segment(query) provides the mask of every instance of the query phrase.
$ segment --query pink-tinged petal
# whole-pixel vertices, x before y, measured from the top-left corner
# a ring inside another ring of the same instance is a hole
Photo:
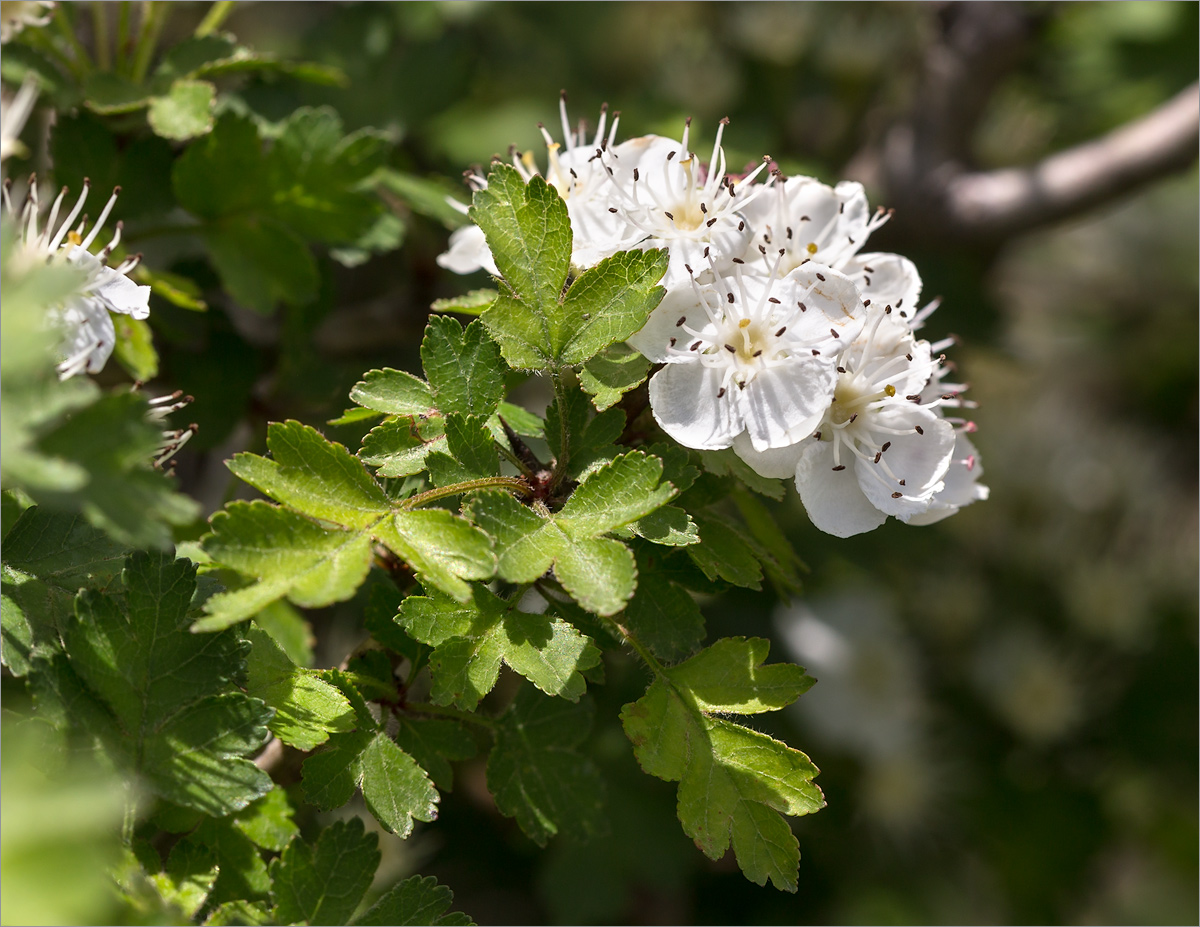
[[[654,418],[669,435],[684,446],[701,450],[717,450],[731,446],[734,436],[743,431],[743,424],[728,391],[718,399],[722,376],[720,370],[706,367],[698,361],[691,363],[677,363],[668,365],[654,375],[649,384],[649,398]]]
[[[912,316],[917,310],[922,286],[920,275],[912,261],[898,254],[886,253],[871,253],[854,256],[841,265],[841,270],[855,281],[865,299],[870,299],[872,304],[889,305]]]
[[[735,394],[752,446],[760,451],[791,445],[813,434],[832,401],[837,375],[832,363],[818,358],[797,358],[780,367],[761,371],[743,390],[732,384],[728,391]]]
[[[930,507],[934,494],[940,490],[954,450],[955,436],[952,426],[929,410],[914,405],[910,407],[899,406],[877,412],[873,420],[876,425],[895,430],[905,430],[920,426],[924,432],[896,435],[878,435],[890,442],[889,449],[882,454],[880,463],[859,459],[854,467],[863,493],[876,508],[905,520]]]
[[[827,441],[811,441],[804,444],[804,450],[796,466],[795,477],[798,492],[808,515],[815,527],[829,534],[840,537],[848,537],[872,530],[883,524],[887,516],[872,505],[863,494],[851,467],[838,471],[833,470],[832,442]]]
[[[755,449],[747,432],[743,432],[734,439],[733,447],[738,456],[758,474],[767,478],[782,479],[795,477],[797,464],[806,446],[806,442],[798,442],[790,446],[760,451]]]
[[[706,293],[712,305],[716,304],[719,298],[706,286],[698,292],[690,286],[669,292],[651,314],[645,326],[637,333],[628,339],[628,343],[652,361],[658,363],[669,362],[673,359],[669,352],[672,348],[671,339],[676,339],[678,349],[685,349],[692,338],[683,326],[700,332],[711,327],[708,316],[699,301]]]
[[[929,509],[908,519],[909,524],[928,525],[954,514],[958,509],[975,501],[987,500],[991,490],[977,481],[984,474],[976,449],[964,433],[958,431],[952,461],[944,479],[944,488],[935,495]]]
[[[489,249],[482,229],[474,225],[468,225],[456,230],[450,237],[449,250],[435,258],[438,265],[454,272],[462,274],[471,273],[483,269],[498,277],[499,273]]]

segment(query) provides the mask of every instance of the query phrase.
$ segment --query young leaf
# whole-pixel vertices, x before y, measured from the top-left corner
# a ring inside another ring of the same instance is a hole
[[[296,666],[265,631],[252,627],[244,633],[252,644],[247,663],[246,693],[263,700],[276,711],[269,724],[271,731],[284,742],[303,751],[308,751],[325,742],[331,733],[351,731],[355,726],[355,716],[348,700],[337,688],[321,680],[316,673]]]
[[[147,114],[149,125],[156,135],[175,141],[184,141],[210,132],[214,124],[214,110],[216,98],[216,88],[208,81],[181,79],[172,84],[168,93],[153,98],[150,102]]]
[[[429,321],[421,348],[422,362],[438,408],[444,414],[457,413],[464,415],[491,416],[504,394],[504,371],[499,350],[480,322],[473,322],[464,330],[459,322],[446,316],[432,316]]]
[[[634,591],[637,573],[632,554],[622,543],[601,536],[645,516],[672,498],[676,491],[669,483],[659,484],[661,461],[632,451],[594,471],[557,514],[534,512],[508,495],[481,492],[469,505],[473,520],[495,539],[499,560],[497,569],[501,578],[520,583],[533,582],[552,566],[558,579],[580,604],[599,615],[612,615],[621,609]]]
[[[603,411],[618,402],[622,395],[638,386],[646,380],[651,364],[644,356],[624,343],[615,343],[594,356],[583,365],[579,373],[580,384],[591,397],[597,411]]]
[[[380,860],[377,835],[365,833],[362,820],[356,818],[337,822],[322,830],[314,845],[308,845],[299,837],[295,837],[271,867],[273,908],[273,922],[280,924],[298,923],[340,925],[347,923],[370,885]]]
[[[377,475],[384,477],[398,477],[414,475],[425,469],[425,461],[430,454],[446,450],[445,420],[439,415],[427,419],[405,416],[386,421],[372,429],[365,437],[358,455],[364,462],[377,468]]]
[[[493,437],[482,417],[449,412],[445,420],[446,452],[432,452],[426,457],[425,464],[435,485],[439,486],[496,475],[499,471],[499,461]]]
[[[700,542],[698,528],[687,512],[680,508],[668,504],[633,523],[630,527],[635,534],[653,543],[665,546],[689,546]]]
[[[528,686],[522,688],[503,718],[487,766],[487,783],[501,813],[516,818],[523,831],[540,846],[545,846],[551,837],[559,833],[582,840],[604,831],[604,782],[593,763],[575,749],[586,740],[592,724],[593,707],[586,698],[576,705],[544,696]]]
[[[496,290],[488,289],[477,289],[456,297],[441,298],[434,301],[431,306],[432,311],[436,313],[452,313],[460,315],[478,316],[494,303],[499,294]]]
[[[668,252],[664,249],[619,252],[578,276],[566,295],[557,322],[563,336],[562,345],[555,356],[562,364],[573,365],[584,363],[612,344],[623,341],[641,329],[652,311],[662,300],[666,290],[657,285],[665,273],[668,265]]]
[[[803,815],[824,807],[823,793],[812,781],[818,770],[804,754],[776,740],[721,717],[726,714],[752,714],[781,709],[792,702],[815,682],[799,667],[786,664],[762,665],[770,646],[764,639],[731,638],[722,640],[683,663],[662,671],[643,698],[622,708],[621,719],[642,769],[658,778],[680,782],[678,812],[684,830],[711,859],[719,859],[732,844],[739,865],[749,879],[763,886],[769,878],[778,888],[795,892],[799,856],[797,840],[781,815]]]
[[[433,678],[432,700],[438,704],[455,704],[466,710],[474,710],[478,703],[495,685],[502,661],[546,693],[577,701],[587,687],[581,672],[599,663],[600,655],[589,639],[560,619],[518,611],[516,602],[501,599],[483,587],[475,586],[472,602],[460,604],[443,597],[407,597],[397,619],[413,637],[435,647],[430,662]]]
[[[356,927],[367,927],[371,925],[394,925],[398,927],[425,925],[432,927],[473,927],[474,923],[469,917],[459,912],[447,912],[453,901],[453,893],[448,887],[438,884],[434,877],[413,876],[397,884],[379,899],[371,908],[355,921]]]
[[[271,710],[261,701],[243,694],[235,685],[244,667],[244,644],[231,632],[202,636],[189,633],[188,606],[195,588],[195,564],[157,553],[133,553],[127,560],[123,576],[125,600],[91,590],[81,592],[77,604],[78,619],[63,630],[70,668],[92,698],[113,720],[99,732],[110,753],[153,791],[172,802],[218,816],[237,810],[271,789],[271,779],[246,758],[266,741]]]
[[[350,393],[351,400],[364,407],[390,415],[413,416],[423,416],[437,411],[429,384],[406,372],[389,368],[368,371],[362,380],[353,387]]]

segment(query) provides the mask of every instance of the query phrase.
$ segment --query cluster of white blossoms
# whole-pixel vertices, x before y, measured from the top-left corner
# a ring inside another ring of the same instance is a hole
[[[682,445],[701,450],[732,449],[761,476],[793,479],[812,522],[823,531],[845,537],[874,529],[891,516],[912,524],[930,524],[989,494],[969,434],[975,427],[958,412],[973,405],[962,398],[963,385],[946,382],[945,343],[931,344],[916,335],[934,306],[918,309],[922,281],[912,261],[891,253],[861,253],[870,233],[889,218],[883,209],[871,213],[861,184],[843,182],[832,188],[809,177],[783,177],[767,159],[743,175],[729,174],[721,142],[727,120],[722,120],[707,164],[690,149],[690,123],[679,140],[647,135],[616,144],[617,120],[604,112],[590,142],[582,126],[573,132],[562,103],[563,145],[543,129],[550,160],[544,177],[565,200],[574,235],[572,265],[582,270],[623,249],[668,248],[665,299],[629,343],[660,367],[649,382],[650,407],[659,425]],[[460,273],[496,269],[480,228],[470,225],[455,232],[439,264]],[[531,154],[512,158],[526,180],[539,171]],[[467,173],[468,184],[477,189],[487,185],[481,173]]]

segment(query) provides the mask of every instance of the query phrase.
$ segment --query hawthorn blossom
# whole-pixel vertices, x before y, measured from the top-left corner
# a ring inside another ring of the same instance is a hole
[[[37,79],[30,75],[24,81],[15,95],[0,90],[0,162],[7,160],[10,156],[25,154],[25,148],[18,139],[33,109],[38,93]]]
[[[717,274],[731,269],[735,259],[742,258],[753,237],[755,226],[744,217],[743,210],[772,183],[754,184],[755,179],[768,166],[768,157],[754,170],[736,181],[726,173],[726,160],[721,142],[728,119],[720,120],[709,162],[703,165],[690,147],[691,118],[687,119],[681,141],[651,135],[629,140],[608,153],[599,151],[612,181],[608,210],[642,232],[635,246],[643,249],[668,248],[671,263],[661,285],[669,291],[690,288],[688,267],[707,263]]]
[[[651,360],[665,365],[649,382],[651,412],[663,430],[685,446],[704,450],[730,447],[739,436],[757,451],[792,446],[812,433],[832,400],[838,377],[834,364],[842,345],[854,341],[863,326],[864,312],[858,293],[848,278],[828,268],[810,264],[783,277],[745,275],[737,265],[732,280],[714,272],[712,282],[698,283],[693,275],[689,289],[670,292],[630,343]]]
[[[633,246],[642,235],[610,207],[610,177],[625,169],[620,152],[624,146],[614,146],[620,113],[614,114],[610,126],[607,103],[602,108],[595,133],[589,144],[582,122],[573,132],[568,118],[565,92],[560,98],[560,116],[564,143],[556,142],[544,125],[538,124],[547,148],[548,164],[544,178],[566,202],[573,233],[572,264],[578,268],[592,267],[605,258]],[[478,226],[470,225],[457,230],[451,235],[449,250],[437,258],[439,265],[458,273],[469,273],[483,269],[496,276],[498,272],[482,231]],[[527,182],[541,174],[531,153],[517,154],[514,149],[510,154],[511,164]],[[466,172],[465,179],[473,191],[487,188],[487,178],[477,171]],[[637,161],[637,149],[627,149],[628,160]],[[451,200],[454,207],[466,213],[467,206]],[[601,152],[609,152],[607,163],[601,162]]]
[[[88,234],[86,217],[73,228],[91,190],[88,182],[66,218],[57,221],[68,190],[64,187],[55,199],[43,226],[39,230],[40,208],[36,180],[31,177],[26,201],[19,211],[13,207],[10,183],[6,182],[3,189],[3,209],[16,222],[21,240],[16,259],[61,262],[81,272],[80,287],[59,305],[48,307],[51,322],[64,331],[64,341],[60,349],[63,359],[57,368],[60,378],[65,379],[82,372],[97,373],[102,370],[115,345],[115,331],[110,313],[121,313],[143,320],[148,316],[150,287],[135,284],[125,276],[138,264],[140,256],[129,258],[116,267],[109,267],[107,261],[114,247],[119,244],[122,226],[118,222],[112,240],[96,255],[90,250],[117,200],[120,188],[115,189]]]
[[[764,194],[744,208],[745,217],[755,230],[754,242],[742,257],[764,273],[768,262],[782,248],[784,271],[812,261],[832,267],[853,278],[865,299],[898,308],[914,307],[920,295],[921,280],[914,263],[900,255],[878,252],[859,254],[871,233],[889,220],[891,214],[881,208],[871,213],[862,184],[844,181],[832,188],[810,177],[778,178],[771,193]]]

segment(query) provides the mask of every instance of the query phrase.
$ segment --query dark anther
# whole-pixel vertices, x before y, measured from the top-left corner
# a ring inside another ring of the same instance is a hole
[[[846,469],[844,465],[839,465],[832,468],[833,471],[840,471]]]
[[[787,326],[785,325],[775,332],[775,337],[780,337],[785,333]]]
[[[817,279],[823,282],[825,282],[826,278],[820,273],[816,273],[816,275]]]

